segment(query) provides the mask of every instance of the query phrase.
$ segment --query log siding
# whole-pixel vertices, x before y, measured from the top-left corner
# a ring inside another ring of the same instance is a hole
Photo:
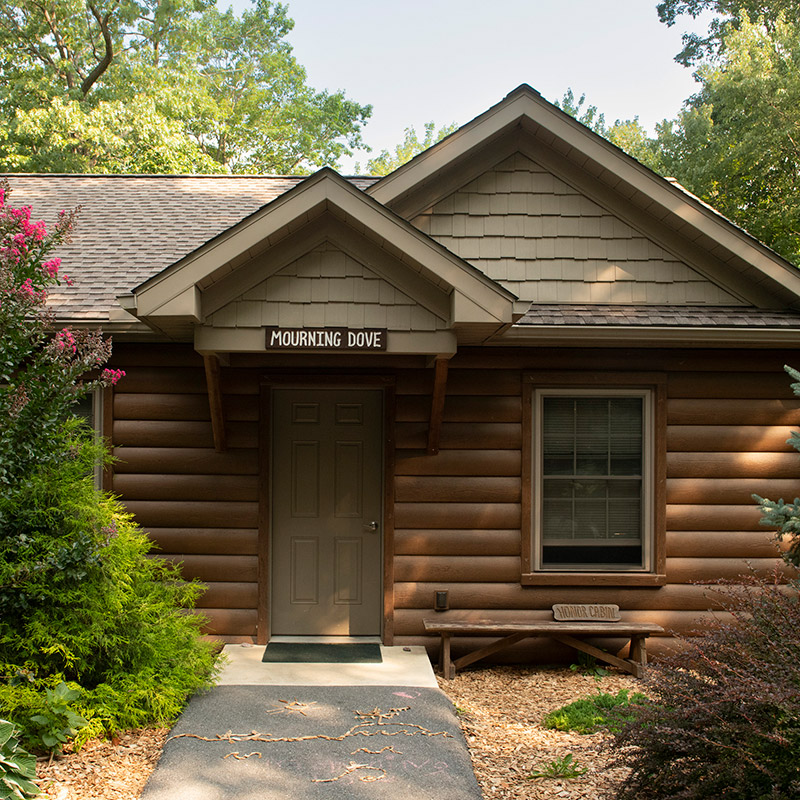
[[[703,583],[735,577],[751,565],[762,572],[772,569],[777,554],[769,530],[762,527],[751,493],[792,497],[800,483],[800,459],[785,442],[792,427],[800,425],[800,400],[793,396],[781,366],[800,363],[800,351],[685,351],[684,349],[462,349],[450,362],[438,455],[425,455],[434,371],[409,359],[371,358],[361,370],[342,370],[342,362],[318,357],[309,373],[396,375],[394,423],[386,433],[396,444],[388,492],[394,505],[394,535],[387,561],[387,623],[395,644],[438,646],[423,630],[422,619],[432,613],[434,591],[449,591],[450,618],[540,621],[550,618],[550,607],[556,602],[602,602],[619,604],[623,620],[657,623],[672,631],[688,632],[714,603]],[[201,358],[188,347],[119,346],[112,361],[129,373],[116,389],[113,405],[114,489],[169,559],[183,563],[184,575],[201,579],[209,587],[199,603],[211,634],[229,641],[256,638],[258,614],[259,455],[258,450],[259,385],[266,372],[286,371],[286,357],[239,356],[220,372],[229,450],[215,452]],[[529,480],[523,475],[525,439],[523,385],[538,376],[569,372],[579,382],[600,371],[664,373],[665,407],[664,583],[660,586],[613,586],[586,576],[570,585],[523,585],[523,534]],[[537,658],[553,659],[564,653],[557,647],[536,642]],[[655,639],[651,648],[656,654],[669,644]],[[301,375],[303,358],[297,357],[296,367]]]

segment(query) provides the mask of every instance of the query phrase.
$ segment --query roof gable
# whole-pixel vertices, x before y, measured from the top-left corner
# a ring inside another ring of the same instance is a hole
[[[451,332],[448,347],[477,334],[480,340],[511,323],[514,296],[477,270],[356,189],[331,170],[325,169],[134,289],[130,295],[120,298],[125,308],[152,327],[172,337],[185,337],[194,328],[196,346],[203,350],[263,349],[251,305],[247,324],[238,325],[239,311],[245,316],[246,296],[274,277],[288,277],[287,268],[302,262],[315,251],[324,252],[325,270],[337,269],[331,254],[341,251],[354,263],[366,265],[384,285],[395,288],[394,300],[404,297],[444,321]],[[297,319],[299,302],[291,299],[277,302],[284,317]],[[409,346],[401,336],[390,336],[390,351],[399,352]],[[295,275],[293,285],[298,297],[309,288],[304,276]],[[431,345],[415,342],[427,352],[441,352]],[[252,329],[247,336],[236,332],[248,328]],[[318,305],[326,302],[320,298],[309,302]],[[221,325],[222,318],[233,324]],[[319,308],[308,313],[322,314]]]
[[[522,153],[612,213],[717,285],[730,289],[733,294],[764,308],[800,303],[800,271],[693,196],[660,177],[550,103],[524,84],[495,106],[365,191],[405,218],[414,219],[515,153]]]
[[[404,291],[374,269],[341,249],[329,239],[295,260],[206,316],[206,322],[213,327],[259,328],[264,326],[297,327],[322,327],[383,328],[398,331],[434,331],[448,329],[450,312],[448,295],[440,290],[414,291],[420,287],[406,287],[415,297]]]
[[[742,305],[745,301],[691,267],[656,242],[524,154],[516,152],[411,220],[414,225],[516,294],[521,300],[539,303],[618,303]]]

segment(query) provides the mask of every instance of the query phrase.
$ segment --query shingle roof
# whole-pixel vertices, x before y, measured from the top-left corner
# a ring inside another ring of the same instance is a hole
[[[533,304],[516,324],[520,326],[582,326],[702,327],[749,328],[800,328],[800,311],[774,310],[735,306],[685,306],[586,304]]]
[[[82,206],[73,242],[59,248],[58,255],[63,259],[63,271],[73,279],[74,287],[63,286],[51,293],[51,303],[57,316],[86,320],[107,320],[115,299],[229,228],[304,180],[303,176],[81,175],[59,175],[7,174],[12,192],[10,203],[15,206],[31,205],[34,219],[44,219],[51,227],[61,210]],[[350,183],[362,190],[374,183],[376,178],[350,178]]]

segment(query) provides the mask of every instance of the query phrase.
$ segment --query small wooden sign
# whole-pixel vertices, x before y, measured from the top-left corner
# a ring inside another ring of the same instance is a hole
[[[266,350],[297,351],[385,351],[387,344],[387,329],[314,328],[292,328],[266,327]]]
[[[580,603],[566,604],[556,604],[552,606],[555,621],[580,621],[615,622],[620,621],[619,606],[611,604],[584,604]]]

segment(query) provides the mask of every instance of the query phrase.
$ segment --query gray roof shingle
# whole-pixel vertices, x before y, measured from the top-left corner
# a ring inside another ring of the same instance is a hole
[[[691,306],[580,304],[533,304],[516,324],[520,326],[557,326],[631,326],[656,327],[796,328],[800,327],[800,311],[762,309],[738,306]]]
[[[97,175],[7,174],[12,193],[9,204],[16,206],[31,205],[33,219],[44,219],[50,229],[61,210],[82,206],[72,243],[59,247],[57,253],[63,260],[63,271],[74,280],[74,287],[61,286],[51,293],[50,302],[57,316],[88,321],[107,320],[117,296],[125,293],[248,216],[304,180],[301,176]],[[362,191],[378,179],[366,177],[348,179]]]

